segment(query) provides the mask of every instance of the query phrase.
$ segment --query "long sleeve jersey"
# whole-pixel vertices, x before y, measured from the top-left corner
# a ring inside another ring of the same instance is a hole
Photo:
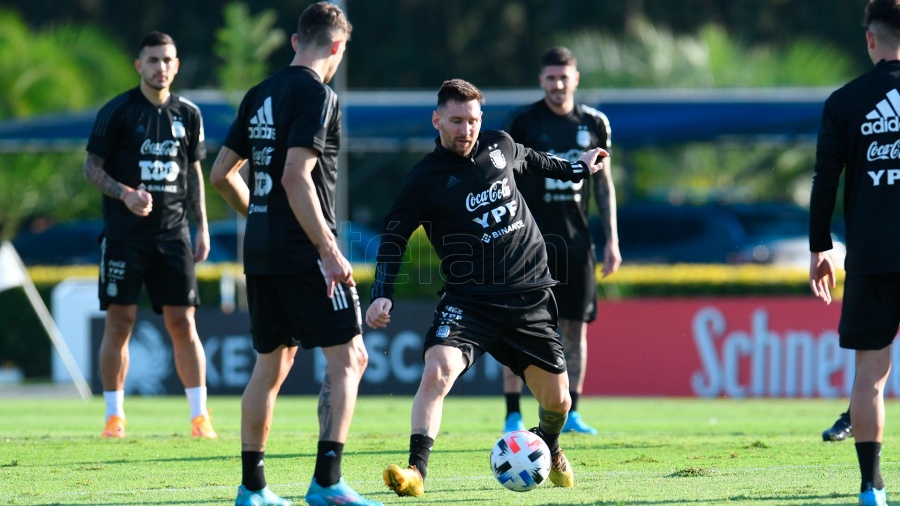
[[[501,131],[482,131],[470,156],[462,157],[442,147],[438,138],[435,149],[411,170],[401,188],[394,205],[384,220],[384,229],[377,255],[376,279],[371,294],[373,300],[380,297],[391,298],[409,237],[419,226],[423,227],[441,262],[445,291],[460,294],[502,294],[523,292],[556,284],[549,274],[544,240],[515,182],[515,173],[578,182],[589,175],[588,169],[580,161],[570,162],[558,157],[535,151],[513,141],[509,135]]]
[[[843,197],[847,250],[845,268],[848,273],[869,274],[900,271],[900,161],[900,61],[882,61],[871,70],[834,92],[825,103],[818,140],[810,208],[810,251],[819,252],[831,249],[830,224],[842,170],[846,171]]]

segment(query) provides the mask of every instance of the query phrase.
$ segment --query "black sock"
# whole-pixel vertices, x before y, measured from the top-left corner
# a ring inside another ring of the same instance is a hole
[[[418,434],[414,434],[410,436],[410,449],[409,464],[415,466],[422,476],[423,480],[426,477],[428,461],[434,441],[433,439],[427,436]]]
[[[884,484],[880,469],[881,442],[863,442],[861,443],[855,443],[861,475],[861,483],[860,492],[864,492],[870,483],[875,489],[884,489]]]
[[[242,484],[248,491],[257,491],[266,487],[266,481],[264,471],[264,451],[241,451],[242,469]]]
[[[315,464],[314,477],[318,485],[322,487],[328,487],[337,483],[341,477],[341,463],[344,444],[332,441],[319,441],[316,460]]]
[[[574,391],[570,391],[571,403],[570,412],[575,411],[577,411],[578,407],[578,403],[580,396],[580,394]]]
[[[508,418],[510,414],[520,412],[520,400],[521,394],[517,393],[506,393],[504,394],[506,402],[507,418]]]

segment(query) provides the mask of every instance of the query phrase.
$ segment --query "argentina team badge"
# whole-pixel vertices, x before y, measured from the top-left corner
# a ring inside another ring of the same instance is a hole
[[[591,142],[591,138],[590,133],[587,129],[587,127],[579,126],[576,136],[576,142],[579,147],[583,148],[587,148]]]
[[[184,138],[186,134],[186,130],[184,125],[178,117],[172,123],[172,134],[176,139],[180,139]]]
[[[503,169],[507,166],[506,160],[503,154],[499,149],[493,149],[489,154],[493,165],[498,169]],[[490,147],[495,148],[498,146],[496,144]]]

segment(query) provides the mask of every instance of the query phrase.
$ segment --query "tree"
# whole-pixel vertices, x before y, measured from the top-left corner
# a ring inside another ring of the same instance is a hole
[[[627,37],[618,37],[592,30],[561,37],[559,42],[571,48],[578,58],[582,88],[677,88],[835,86],[844,83],[856,73],[855,65],[840,51],[822,42],[800,39],[784,47],[765,45],[747,46],[734,39],[721,27],[708,24],[693,35],[679,35],[651,24],[641,17],[630,21]],[[808,205],[809,183],[814,154],[809,145],[761,143],[693,143],[684,145],[645,148],[626,155],[629,170],[615,174],[623,189],[623,199],[701,202],[711,200],[742,201],[790,201]]]
[[[223,61],[217,70],[218,79],[222,90],[226,92],[235,104],[241,100],[235,93],[245,91],[266,77],[268,70],[267,60],[270,54],[281,47],[287,39],[283,30],[272,28],[278,18],[274,10],[268,9],[254,16],[250,15],[248,6],[241,2],[230,2],[223,9],[225,25],[216,31],[216,42],[213,48],[214,53]]]
[[[95,28],[64,25],[49,27],[36,33],[29,30],[17,15],[11,11],[0,9],[0,93],[4,98],[0,103],[0,118],[24,117],[40,113],[82,109],[107,99],[134,84],[135,73],[130,60],[109,37]]]

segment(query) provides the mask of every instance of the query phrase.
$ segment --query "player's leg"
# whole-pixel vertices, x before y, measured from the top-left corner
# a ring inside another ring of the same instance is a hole
[[[184,387],[189,406],[192,436],[208,439],[216,439],[217,435],[212,426],[206,403],[207,398],[206,375],[206,358],[196,325],[195,314],[199,301],[192,249],[189,239],[186,235],[179,239],[160,241],[145,274],[145,282],[154,310],[162,313],[166,328],[172,342],[176,371]]]
[[[880,458],[885,416],[884,407],[884,389],[891,366],[891,345],[881,350],[856,350],[856,368],[857,374],[852,391],[850,404],[851,416],[854,421],[855,443],[861,473],[860,504],[869,503],[878,504],[877,495],[884,495],[885,484],[880,471]]]
[[[419,387],[412,405],[409,468],[403,469],[396,465],[390,465],[383,472],[384,483],[400,496],[421,496],[424,492],[424,480],[427,475],[427,468],[432,446],[440,428],[444,398],[449,392],[457,378],[467,369],[469,362],[461,349],[452,346],[436,345],[427,348],[424,355],[425,365]]]
[[[289,504],[268,488],[265,476],[265,453],[267,440],[272,423],[278,391],[292,366],[299,342],[296,338],[279,293],[275,276],[247,275],[246,282],[253,348],[258,354],[252,373],[241,400],[241,445],[242,481],[237,493],[236,506],[251,506],[257,504]]]
[[[567,418],[566,424],[563,430],[565,432],[571,431],[593,435],[597,435],[597,430],[585,423],[578,411],[578,405],[584,384],[587,362],[587,324],[580,320],[559,318],[559,331],[564,345],[570,394],[572,406]]]
[[[143,273],[146,268],[147,249],[138,241],[111,240],[104,238],[101,244],[101,259],[99,273],[98,293],[101,309],[106,311],[104,330],[98,357],[100,374],[106,405],[106,426],[101,435],[105,438],[125,438],[124,388],[130,359],[128,344],[135,322],[137,310],[137,304],[142,284]]]
[[[129,354],[128,343],[134,324],[137,309],[137,305],[124,305],[112,304],[107,307],[104,331],[99,350],[99,367],[104,398],[106,406],[106,426],[101,436],[105,438],[125,438],[124,387],[130,358]]]
[[[563,345],[557,332],[558,313],[553,293],[548,289],[525,292],[510,299],[508,303],[516,315],[508,319],[516,323],[507,330],[508,336],[501,342],[496,351],[506,365],[522,376],[539,405],[539,425],[532,430],[544,439],[551,451],[552,461],[549,479],[557,486],[570,487],[574,485],[573,473],[559,445],[559,436],[564,426],[571,403]]]
[[[840,344],[842,348],[855,350],[856,372],[850,399],[850,411],[861,478],[859,505],[881,505],[887,502],[884,483],[880,470],[880,459],[884,422],[884,389],[891,366],[891,349],[900,321],[900,273],[891,274],[855,276],[850,274],[846,277],[839,328]]]
[[[297,347],[288,347],[282,344],[273,351],[266,353],[259,353],[248,383],[241,398],[241,437],[242,483],[238,490],[236,502],[237,506],[259,504],[289,504],[268,489],[265,475],[264,459],[267,440],[272,423],[277,395],[280,388],[291,368],[297,351]]]
[[[502,366],[503,388],[506,404],[506,414],[504,426],[504,433],[516,430],[524,430],[525,428],[521,413],[520,399],[524,383],[521,378],[513,373],[508,367]]]
[[[358,505],[381,505],[379,503],[365,499],[343,480],[341,468],[344,445],[349,431],[356,402],[359,384],[368,362],[368,357],[361,334],[357,334],[346,344],[322,347],[327,361],[326,369],[319,397],[318,410],[320,432],[313,478],[304,498],[309,505],[322,506],[335,504]]]
[[[206,357],[197,331],[195,319],[195,308],[191,306],[163,306],[163,314],[166,327],[173,344],[174,359],[177,373],[183,384],[189,403],[192,428],[192,436],[208,439],[216,439],[217,435],[211,424],[211,418],[207,409],[206,364]]]
[[[556,299],[559,313],[559,323],[558,330],[564,346],[572,406],[563,432],[571,431],[593,435],[597,435],[597,430],[584,422],[578,410],[586,373],[588,351],[587,334],[587,322],[593,321],[597,316],[595,267],[592,254],[585,259],[570,255],[563,264],[557,267],[558,274],[564,276],[556,279],[567,280],[552,288]]]
[[[568,378],[566,373],[552,373],[534,365],[530,365],[525,369],[524,374],[525,381],[533,393],[539,405],[539,425],[534,431],[542,437],[547,444],[551,452],[552,460],[550,479],[554,485],[564,487],[574,487],[574,474],[559,444],[559,437],[565,424],[571,401],[569,393]]]

